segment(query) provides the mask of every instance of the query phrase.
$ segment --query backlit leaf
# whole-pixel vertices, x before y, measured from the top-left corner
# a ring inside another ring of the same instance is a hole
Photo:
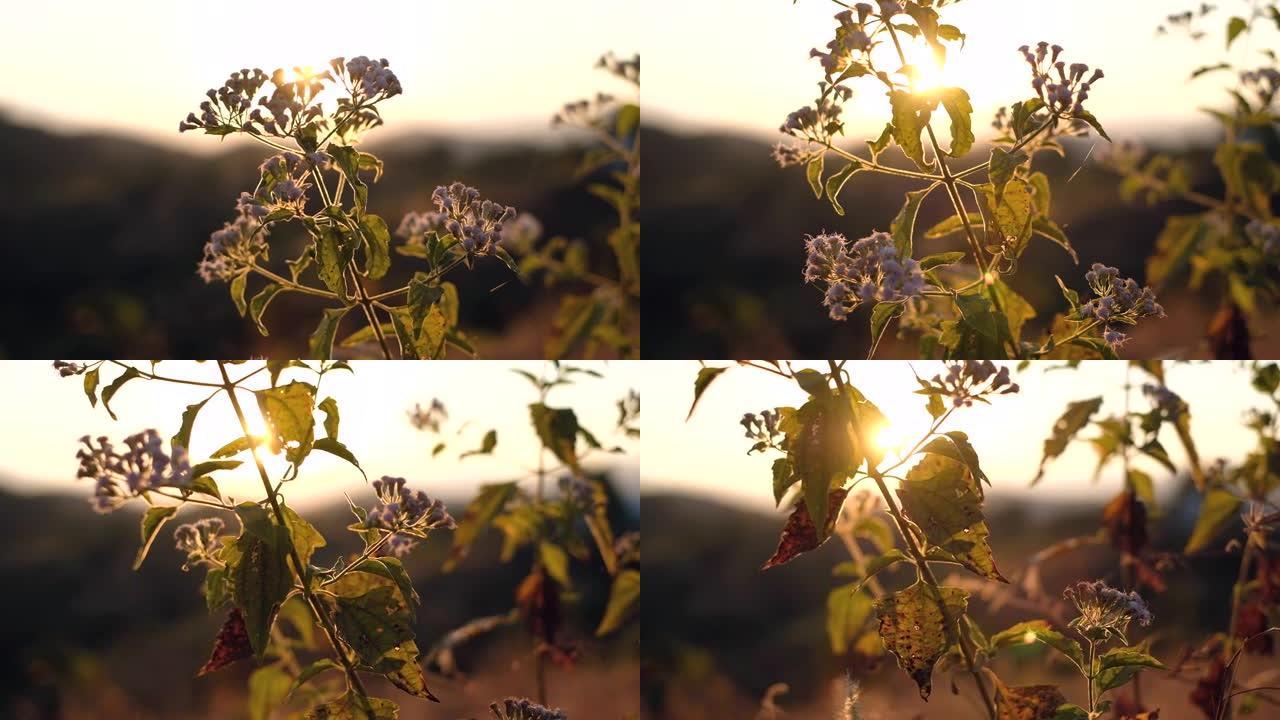
[[[900,667],[909,674],[916,683],[922,698],[927,700],[931,692],[933,666],[957,639],[956,620],[967,611],[968,594],[961,589],[946,587],[936,589],[922,582],[917,583],[876,603],[875,609],[880,625],[880,635],[886,647],[896,658]]]

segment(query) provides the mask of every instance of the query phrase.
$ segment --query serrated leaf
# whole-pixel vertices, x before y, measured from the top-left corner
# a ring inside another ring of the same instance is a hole
[[[260,409],[269,429],[269,443],[273,452],[278,452],[283,448],[287,460],[294,464],[300,463],[310,451],[314,441],[315,386],[298,381],[294,381],[286,385],[256,391],[255,395]]]
[[[444,565],[445,572],[452,571],[465,556],[479,535],[505,507],[508,501],[516,495],[519,486],[514,482],[482,485],[474,499],[469,503],[461,517],[453,534],[453,543],[449,556]]]
[[[780,536],[778,547],[773,555],[765,563],[761,569],[765,570],[785,563],[804,553],[820,547],[830,537],[838,512],[847,494],[847,490],[841,488],[830,492],[824,510],[825,524],[818,528],[811,517],[805,500],[799,501],[790,516]]]
[[[967,611],[968,594],[961,589],[946,587],[936,589],[922,582],[917,583],[875,604],[875,610],[880,623],[880,635],[887,650],[895,656],[899,665],[916,682],[922,699],[927,700],[931,692],[933,666],[957,639],[956,620]]]
[[[262,319],[263,314],[270,303],[277,294],[285,289],[276,283],[269,283],[252,298],[248,305],[249,314],[261,335],[268,336],[268,330]]]
[[[816,198],[821,199],[823,195],[824,189],[822,178],[824,163],[825,153],[819,153],[810,160],[806,167],[806,176],[811,188],[814,193]]]
[[[897,491],[904,512],[922,530],[931,545],[944,551],[969,570],[988,579],[1007,582],[998,569],[988,541],[989,530],[982,512],[982,494],[977,481],[965,464],[944,455],[928,454],[909,471]]]

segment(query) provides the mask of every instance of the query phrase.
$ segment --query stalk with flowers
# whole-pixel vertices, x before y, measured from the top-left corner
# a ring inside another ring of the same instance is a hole
[[[1164,315],[1152,292],[1108,267],[1094,264],[1087,282],[1094,296],[1082,302],[1078,293],[1057,279],[1070,308],[1041,338],[1023,338],[1023,327],[1037,311],[1005,282],[1034,236],[1049,239],[1078,260],[1067,235],[1051,216],[1051,187],[1047,175],[1032,168],[1038,153],[1065,153],[1061,139],[1106,132],[1085,104],[1103,73],[1080,63],[1066,64],[1063,48],[1044,42],[1018,49],[1030,67],[1033,96],[1002,110],[993,122],[997,132],[988,161],[963,169],[952,164],[970,152],[975,142],[969,94],[961,87],[930,87],[925,62],[941,66],[953,45],[966,39],[961,29],[943,22],[939,12],[948,0],[888,0],[850,5],[837,1],[835,36],[824,51],[812,50],[824,72],[816,102],[790,114],[779,130],[793,141],[777,145],[774,155],[780,166],[802,165],[816,197],[827,197],[837,215],[845,214],[838,197],[859,173],[894,176],[918,183],[887,230],[852,242],[839,232],[807,237],[804,281],[820,288],[831,319],[841,321],[865,305],[870,305],[871,355],[895,318],[902,329],[919,335],[921,356],[951,358],[1036,358],[1066,356],[1112,357],[1127,339],[1126,328],[1145,318]],[[866,157],[841,147],[843,109],[854,100],[854,82],[880,83],[891,105],[891,118],[878,138],[868,141]],[[922,232],[916,221],[924,201],[941,189],[946,195],[954,216]],[[918,254],[917,240],[931,241],[963,235],[969,251]],[[944,147],[932,120],[941,111],[949,120],[950,146]],[[885,151],[896,144],[913,167],[889,164]],[[911,43],[923,43],[925,58],[916,60],[907,53]],[[841,164],[829,173],[828,159]]]
[[[872,659],[887,650],[917,685],[922,699],[929,700],[935,672],[951,669],[968,676],[984,717],[995,720],[1013,717],[1089,720],[1099,717],[1110,705],[1100,696],[1131,681],[1142,669],[1164,667],[1141,646],[1130,646],[1124,632],[1132,619],[1147,625],[1152,618],[1140,596],[1095,583],[1080,583],[1066,592],[1076,603],[1078,617],[1066,625],[1080,634],[1088,650],[1046,620],[1030,620],[989,636],[970,615],[972,594],[964,586],[1007,583],[989,543],[991,532],[984,515],[984,484],[990,483],[975,449],[964,431],[944,429],[956,414],[977,403],[997,402],[1000,396],[1021,392],[1008,367],[981,360],[953,364],[931,378],[916,377],[932,424],[916,442],[894,456],[874,439],[887,422],[880,410],[859,391],[845,362],[830,361],[827,371],[794,368],[789,362],[741,361],[739,365],[794,380],[807,399],[801,407],[781,407],[743,416],[750,453],[772,453],[772,489],[778,505],[792,508],[774,555],[763,564],[765,570],[791,561],[839,536],[851,558],[835,570],[850,581],[833,590],[828,600],[827,631],[834,652]],[[1011,646],[1043,643],[1066,655],[1088,681],[1083,705],[1069,702],[1061,689],[1051,685],[1008,686],[997,673],[995,661]],[[915,582],[897,591],[887,588],[880,574],[897,565],[913,570]],[[695,381],[693,412],[704,393],[729,367],[703,367]],[[952,565],[974,581],[939,577],[937,565]],[[854,487],[869,481],[871,490],[853,494]]]
[[[320,397],[325,376],[352,370],[345,362],[266,362],[253,367],[219,360],[214,380],[201,373],[170,373],[159,363],[142,365],[112,361],[76,363],[58,361],[55,366],[63,377],[79,377],[90,403],[116,416],[109,405],[126,384],[147,381],[207,390],[206,398],[184,408],[178,433],[166,440],[155,430],[144,430],[116,443],[107,437],[82,439],[79,477],[93,482],[93,509],[109,513],[131,502],[145,505],[135,569],[141,566],[164,527],[182,513],[204,510],[207,515],[177,526],[172,538],[184,558],[183,571],[203,571],[202,590],[210,612],[227,612],[207,662],[195,674],[203,676],[251,658],[258,666],[249,678],[249,704],[259,712],[285,708],[299,710],[309,719],[389,720],[398,716],[398,703],[372,695],[366,681],[377,677],[411,696],[436,701],[426,681],[413,626],[420,598],[400,559],[434,534],[458,527],[444,505],[396,476],[374,480],[368,508],[351,502],[356,550],[331,561],[321,561],[318,553],[329,541],[285,501],[286,485],[306,480],[306,460],[318,452],[335,455],[364,475],[360,460],[339,438],[341,412],[334,397]],[[201,422],[201,411],[212,403],[227,403],[239,424],[210,459],[193,464],[187,450],[194,436],[221,431]],[[235,502],[219,489],[217,474],[239,467],[248,459],[262,482],[262,499]],[[524,700],[508,699],[490,708],[498,720],[542,718],[564,720],[564,715]],[[266,457],[283,457],[285,468],[278,478],[268,473]],[[267,430],[262,436],[251,431],[250,412],[259,412]]]
[[[503,535],[501,562],[513,562],[522,549],[530,550],[530,571],[514,592],[515,607],[507,614],[474,619],[455,631],[430,651],[430,660],[448,674],[454,670],[453,651],[458,645],[507,625],[523,623],[532,639],[537,703],[546,704],[549,696],[548,663],[564,667],[572,665],[579,652],[564,636],[564,605],[574,595],[573,563],[597,563],[610,578],[610,594],[602,617],[593,620],[596,637],[605,637],[622,629],[639,611],[640,579],[640,539],[638,531],[616,536],[609,517],[609,497],[605,485],[589,476],[581,464],[594,453],[623,451],[618,446],[606,451],[594,433],[580,425],[574,409],[548,405],[551,390],[600,374],[589,368],[552,363],[542,375],[516,370],[534,386],[538,401],[529,405],[531,427],[541,443],[536,468],[522,479],[484,485],[463,513],[445,569],[450,571],[467,558],[477,540],[492,527]],[[438,438],[431,451],[433,457],[449,450],[448,436],[463,437],[466,424],[450,434],[448,411],[438,399],[425,406],[415,405],[409,416],[414,427]],[[617,401],[618,419],[615,431],[628,437],[639,437],[640,395],[634,391]],[[498,443],[496,431],[489,430],[479,439],[479,447],[464,450],[459,457],[492,454]]]

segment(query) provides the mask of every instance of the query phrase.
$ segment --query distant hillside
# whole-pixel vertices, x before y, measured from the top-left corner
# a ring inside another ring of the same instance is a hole
[[[0,357],[242,357],[276,352],[293,356],[302,353],[319,314],[313,302],[288,296],[280,297],[268,311],[272,337],[264,338],[237,314],[223,284],[207,286],[194,274],[204,241],[231,216],[237,195],[255,185],[256,167],[270,152],[242,146],[214,155],[185,154],[125,137],[101,135],[60,135],[12,123],[0,114],[0,155],[5,161],[5,200],[0,205],[0,259],[6,269],[6,291],[0,307],[7,319],[0,329]],[[461,180],[481,189],[484,195],[536,214],[549,232],[602,239],[611,219],[608,207],[585,191],[574,175],[582,152],[572,147],[474,143],[439,137],[398,136],[393,144],[378,144],[378,130],[371,131],[369,147],[385,160],[386,174],[371,194],[371,207],[394,228],[406,212],[430,207],[430,192],[438,185]],[[484,263],[459,286],[464,296],[464,326],[475,330],[488,357],[537,357],[557,298],[538,287],[526,287],[497,263]],[[407,260],[378,286],[392,288],[410,275]],[[191,134],[184,139],[205,149],[218,139]],[[283,249],[301,240],[279,232],[273,239]],[[282,272],[286,252],[272,253]]]

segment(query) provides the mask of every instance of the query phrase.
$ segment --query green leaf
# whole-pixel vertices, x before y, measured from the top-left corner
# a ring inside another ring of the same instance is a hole
[[[396,720],[398,716],[398,707],[393,701],[377,698],[368,698],[368,707],[362,699],[348,690],[339,698],[323,705],[312,708],[305,713],[304,720]]]
[[[165,507],[155,506],[148,508],[141,521],[141,546],[136,556],[133,566],[133,570],[138,570],[143,563],[160,529],[166,521],[176,513],[177,507],[173,506]]]
[[[902,150],[922,170],[931,170],[932,164],[925,161],[924,148],[921,136],[931,117],[933,104],[908,92],[899,90],[891,90],[888,94],[892,110],[892,136]]]
[[[823,195],[824,189],[822,179],[825,153],[819,153],[807,164],[806,171],[807,178],[816,198],[821,199]]]
[[[1095,116],[1090,112],[1086,110],[1077,110],[1074,116],[1084,121],[1088,124],[1101,136],[1110,143],[1111,139]]]
[[[885,333],[890,322],[904,312],[904,304],[894,302],[879,302],[872,310],[870,321],[872,344],[868,354],[868,359],[872,359]]]
[[[308,565],[315,550],[326,545],[326,541],[317,529],[288,506],[282,504],[281,509],[285,519],[285,526],[292,544],[304,566]]]
[[[544,448],[548,449],[562,462],[574,471],[580,470],[578,456],[576,450],[576,441],[580,428],[576,415],[572,409],[552,408],[540,403],[530,404],[531,419]]]
[[[848,651],[852,642],[862,630],[871,616],[873,605],[872,599],[864,593],[859,591],[856,584],[846,584],[830,591],[827,600],[827,634],[832,653],[837,656],[842,656]]]
[[[1032,481],[1032,485],[1036,484],[1043,476],[1048,461],[1061,455],[1077,434],[1088,425],[1093,415],[1097,413],[1103,402],[1102,396],[1086,400],[1070,402],[1066,410],[1055,423],[1049,436],[1044,442],[1043,454],[1037,475]]]
[[[631,135],[634,130],[638,127],[640,120],[640,109],[638,105],[633,103],[628,103],[620,108],[617,113],[615,121],[615,132],[618,137],[625,138]]]
[[[312,447],[315,450],[319,450],[336,456],[346,461],[356,467],[367,480],[367,475],[361,466],[355,455],[341,442],[331,437],[326,437],[315,440]]]
[[[223,551],[223,559],[227,564],[233,590],[233,601],[244,615],[248,635],[256,656],[260,662],[269,644],[269,635],[277,610],[293,586],[293,576],[287,564],[286,549],[282,543],[269,544],[256,535],[245,533]]]
[[[327,593],[320,595],[321,602],[328,606],[343,639],[355,653],[361,665],[385,677],[400,689],[418,697],[436,700],[427,688],[424,674],[418,660],[418,651],[413,632],[413,613],[395,583],[381,576],[361,571],[352,571],[326,586]]]
[[[227,572],[225,568],[210,568],[206,574],[202,589],[205,598],[208,611],[212,613],[225,604],[230,598],[230,591],[227,581]]]
[[[982,512],[982,493],[977,481],[964,463],[941,454],[928,454],[908,472],[897,492],[904,512],[924,533],[930,544],[944,551],[969,570],[988,579],[1007,582],[998,569],[988,541],[989,530]]]
[[[362,217],[359,224],[365,243],[366,260],[365,265],[365,275],[371,279],[379,279],[385,276],[390,267],[390,235],[386,222],[379,216],[370,214]]]
[[[977,453],[969,441],[967,434],[962,431],[950,431],[936,437],[920,449],[920,452],[942,455],[962,463],[977,480],[990,483],[988,476],[982,471]]]
[[[1226,33],[1226,41],[1228,50],[1236,39],[1244,32],[1248,29],[1248,23],[1243,17],[1231,17],[1228,23]]]
[[[1136,673],[1145,668],[1166,669],[1162,662],[1136,647],[1117,647],[1106,652],[1098,659],[1099,671],[1097,679],[1100,692],[1105,692],[1128,683]]]
[[[798,385],[808,394],[815,397],[825,397],[830,394],[829,385],[829,381],[826,375],[816,370],[806,368],[796,372],[794,377]]]
[[[632,569],[627,569],[619,572],[613,581],[604,616],[595,631],[596,637],[604,637],[616,631],[639,610],[640,598],[640,571]]]
[[[393,582],[400,589],[401,595],[411,608],[416,609],[421,601],[412,581],[400,560],[395,557],[388,556],[379,558],[369,558],[361,562],[355,569],[377,575]]]
[[[289,689],[289,694],[295,692],[310,680],[326,671],[333,670],[342,671],[342,666],[338,663],[328,658],[322,658],[309,664],[300,671],[295,679]]]
[[[1017,624],[992,636],[989,641],[989,646],[993,651],[1009,647],[1040,642],[1045,644],[1061,653],[1082,669],[1085,665],[1084,653],[1079,643],[1067,637],[1041,619]]]
[[[887,650],[895,656],[899,665],[916,682],[922,699],[927,699],[931,692],[933,667],[936,663],[958,638],[956,620],[967,611],[968,594],[961,589],[948,587],[935,588],[922,582],[917,583],[875,604],[875,609],[880,625],[880,635]]]
[[[991,184],[979,186],[979,196],[985,216],[989,219],[987,226],[987,243],[997,247],[1004,247],[1015,256],[1020,256],[1032,234],[1033,209],[1033,200],[1029,184],[1018,178],[1014,178],[1007,185],[1001,198],[997,201]]]
[[[248,708],[250,720],[269,720],[272,714],[282,703],[289,693],[293,679],[280,665],[268,665],[255,670],[249,677],[249,689]]]
[[[171,446],[179,446],[185,449],[190,447],[190,437],[196,417],[208,399],[198,403],[187,406],[182,415],[181,423],[179,431],[171,438]]]
[[[324,309],[321,320],[309,339],[309,353],[312,358],[325,360],[331,357],[334,338],[341,320],[352,306]]]
[[[826,195],[836,213],[841,216],[845,215],[845,211],[839,200],[839,195],[843,188],[852,177],[859,172],[860,168],[856,163],[850,163],[828,178],[825,185]]]
[[[216,458],[223,458],[230,457],[249,449],[250,445],[249,439],[245,437],[239,437],[222,446],[210,456]]]
[[[1002,200],[1005,187],[1013,177],[1016,171],[1029,157],[1027,153],[1019,150],[1012,154],[999,147],[993,147],[989,163],[989,180],[994,189],[997,202]]]
[[[952,145],[948,154],[954,157],[961,157],[968,153],[976,140],[972,130],[972,115],[973,109],[968,93],[960,87],[941,88],[936,91],[951,120],[950,130],[952,139]]]
[[[256,391],[255,395],[261,412],[270,432],[269,441],[272,452],[278,452],[283,448],[287,460],[295,465],[301,462],[310,451],[314,441],[315,386],[298,381],[294,381],[286,385]]]
[[[890,233],[893,238],[895,246],[902,258],[910,258],[913,254],[913,239],[917,218],[922,202],[932,191],[938,187],[940,183],[935,183],[923,190],[907,192],[905,202],[898,214],[892,222]]]
[[[957,263],[964,259],[967,253],[960,251],[938,253],[926,256],[919,260],[921,270],[927,272],[936,268]]]
[[[792,472],[791,462],[784,457],[775,460],[772,466],[773,490],[775,501],[775,505],[780,507],[781,502],[787,491],[797,481]]]
[[[247,273],[242,273],[235,276],[230,283],[229,288],[230,294],[240,316],[244,317],[246,310],[245,295],[247,279]]]
[[[552,578],[563,588],[568,588],[571,584],[569,565],[569,557],[565,550],[557,544],[544,540],[538,543],[538,556],[548,575]]]
[[[276,283],[269,283],[249,301],[249,314],[261,335],[268,336],[268,330],[262,318],[268,305],[277,294],[285,289]]]
[[[318,409],[324,413],[325,417],[323,424],[327,437],[337,439],[339,431],[340,419],[340,415],[339,408],[335,399],[329,396],[319,403]]]
[[[492,453],[496,446],[497,442],[497,431],[491,428],[483,437],[480,448],[462,453],[459,457],[460,459],[476,455],[487,455]]]
[[[130,366],[119,376],[108,385],[101,393],[101,400],[103,405],[113,420],[117,419],[113,411],[110,409],[109,404],[119,390],[124,384],[133,379],[141,376],[141,373],[135,367]]]
[[[97,397],[96,390],[99,384],[100,377],[99,368],[95,367],[85,373],[83,380],[83,386],[85,394],[90,402],[92,407],[96,407],[98,398]]]
[[[935,225],[924,233],[923,237],[927,240],[939,239],[960,232],[964,230],[964,223],[959,215],[953,215]],[[982,227],[983,219],[981,213],[967,213],[968,224],[972,227]],[[957,261],[963,258],[965,253],[953,253],[958,255]]]
[[[1204,496],[1197,520],[1184,550],[1185,555],[1205,550],[1238,516],[1242,501],[1230,492],[1220,489],[1210,489]]]
[[[850,413],[832,396],[811,399],[795,412],[794,423],[788,423],[787,433],[788,453],[795,474],[800,480],[804,498],[812,515],[813,528],[824,529],[828,526],[828,498],[830,491],[841,487],[849,476],[863,461],[862,449],[850,425]],[[819,539],[825,541],[828,532],[819,532]]]
[[[317,272],[321,280],[329,290],[344,299],[348,296],[344,274],[345,262],[342,251],[342,241],[338,233],[330,226],[320,227],[319,235],[315,239],[315,255],[317,263]]]
[[[509,500],[516,496],[518,489],[516,481],[482,485],[474,499],[469,503],[459,521],[453,535],[453,544],[443,569],[447,572],[453,570],[466,555],[472,545],[481,533],[505,507]]]
[[[557,320],[560,325],[560,333],[547,343],[547,357],[557,360],[566,358],[591,338],[592,334],[605,319],[607,311],[606,305],[601,299],[588,297],[564,298]]]
[[[856,585],[860,587],[873,577],[882,571],[902,562],[913,562],[911,558],[898,548],[889,548],[881,554],[874,557],[866,563],[863,580]]]

